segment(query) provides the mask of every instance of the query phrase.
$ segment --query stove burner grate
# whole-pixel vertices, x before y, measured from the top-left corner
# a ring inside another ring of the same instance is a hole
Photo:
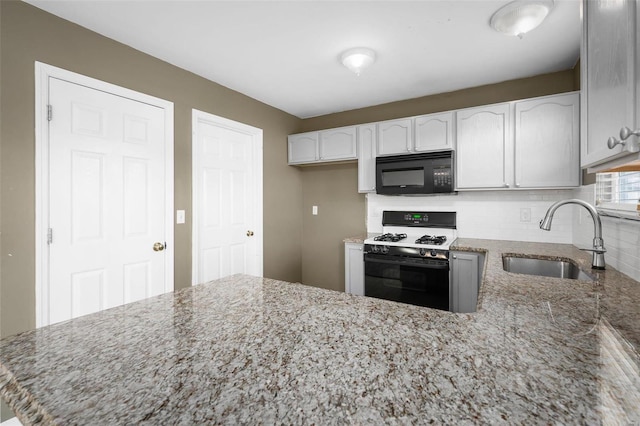
[[[403,234],[395,234],[387,233],[382,235],[374,237],[374,241],[391,242],[397,242],[407,237],[407,234],[401,233]]]
[[[415,243],[417,244],[421,244],[440,245],[444,244],[447,240],[446,236],[436,236],[424,235],[416,240]]]

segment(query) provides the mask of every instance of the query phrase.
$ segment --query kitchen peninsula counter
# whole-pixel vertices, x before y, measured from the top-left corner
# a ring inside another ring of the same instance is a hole
[[[458,314],[240,274],[0,340],[0,393],[25,424],[311,424],[538,423],[597,424],[613,419],[623,423],[639,422],[638,350],[640,342],[640,284],[613,269],[597,274],[595,282],[516,275],[501,270],[502,253],[513,253],[573,258],[588,272],[590,255],[568,245],[461,239],[451,249],[486,253],[478,313]]]

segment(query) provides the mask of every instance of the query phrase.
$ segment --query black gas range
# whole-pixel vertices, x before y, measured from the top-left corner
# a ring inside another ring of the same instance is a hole
[[[384,211],[382,217],[383,233],[365,240],[364,251],[365,273],[365,295],[385,299],[444,310],[450,310],[449,262],[449,246],[457,239],[456,212],[398,211]]]

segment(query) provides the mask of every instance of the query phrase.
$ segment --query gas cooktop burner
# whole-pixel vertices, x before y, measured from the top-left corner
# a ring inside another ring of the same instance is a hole
[[[403,234],[395,234],[387,233],[376,237],[374,237],[374,241],[393,242],[397,242],[407,237],[407,234],[401,233]]]
[[[441,245],[444,244],[447,240],[446,236],[436,236],[424,235],[416,240],[415,243],[418,244]]]

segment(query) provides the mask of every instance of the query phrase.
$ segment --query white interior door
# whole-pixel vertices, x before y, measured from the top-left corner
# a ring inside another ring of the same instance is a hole
[[[167,140],[166,111],[161,107],[55,77],[49,76],[46,82],[51,114],[48,121],[47,195],[48,205],[42,215],[48,217],[48,238],[46,250],[48,267],[45,281],[48,285],[41,295],[43,317],[39,325],[54,323],[163,293],[173,289],[173,250],[166,250],[167,245],[173,246],[172,220],[173,192],[167,192],[167,180],[173,179],[172,170],[167,169]]]
[[[262,130],[193,109],[193,280],[193,284],[203,283],[215,279],[238,273],[262,276]]]

